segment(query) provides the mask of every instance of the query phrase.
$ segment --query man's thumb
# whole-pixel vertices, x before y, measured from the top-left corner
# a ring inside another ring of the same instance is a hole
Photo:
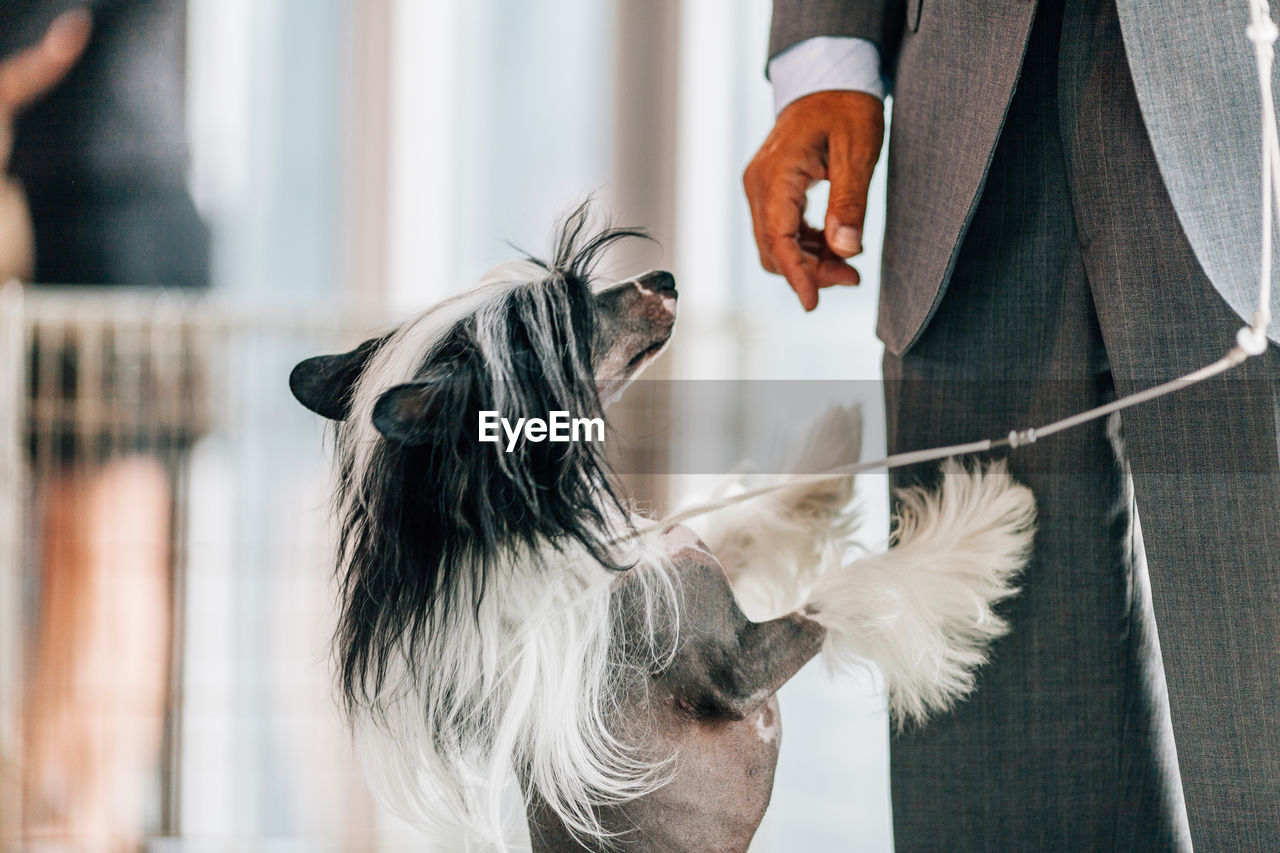
[[[833,137],[830,141],[828,172],[830,187],[828,205],[824,228],[827,244],[835,253],[843,257],[849,257],[862,252],[862,234],[867,202],[869,184],[874,161],[869,165],[858,163],[848,145]]]
[[[862,232],[865,215],[867,190],[863,186],[860,191],[846,186],[839,189],[833,177],[825,223],[825,236],[828,246],[837,254],[843,257],[858,255],[862,250]]]

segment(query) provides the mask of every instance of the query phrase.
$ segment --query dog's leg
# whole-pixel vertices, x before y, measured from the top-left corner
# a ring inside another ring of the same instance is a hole
[[[849,508],[853,493],[853,478],[847,477],[783,489],[764,497],[727,507],[690,523],[721,562],[743,609],[754,619],[767,619],[796,609],[802,602],[822,563],[829,561],[853,534],[857,515]],[[813,424],[788,465],[788,473],[770,478],[767,483],[783,482],[788,476],[817,472],[856,462],[860,456],[862,425],[860,409],[835,406]]]
[[[994,604],[1016,592],[1013,582],[1029,556],[1033,535],[1035,508],[1031,490],[1014,482],[1000,462],[984,471],[967,471],[953,460],[943,464],[943,484],[935,493],[912,489],[902,493],[894,545],[885,553],[860,559],[818,578],[805,609],[828,631],[824,650],[834,666],[856,666],[869,658],[885,673],[891,711],[900,725],[945,709],[973,689],[976,669],[985,662],[989,644],[1007,631],[1006,623],[993,611]]]
[[[678,650],[661,674],[678,704],[697,716],[742,719],[760,706],[822,648],[825,629],[808,615],[797,611],[766,622],[752,622],[738,605],[727,578],[716,557],[688,535],[689,544],[670,554],[670,565],[679,587],[680,612],[673,624],[679,624]],[[629,632],[643,631],[644,608],[639,604],[640,585],[632,583],[620,589],[616,601],[618,611],[630,623]],[[677,541],[678,534],[669,535],[669,542]]]
[[[751,622],[739,611],[742,621],[730,635],[733,642],[716,647],[714,656],[709,657],[699,711],[708,711],[730,719],[742,719],[762,705],[821,650],[826,632],[819,623],[797,611],[766,622]]]

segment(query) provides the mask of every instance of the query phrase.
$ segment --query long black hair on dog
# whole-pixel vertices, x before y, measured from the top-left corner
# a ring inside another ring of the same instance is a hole
[[[336,637],[343,693],[350,707],[373,700],[384,687],[389,657],[403,650],[411,667],[419,660],[417,647],[434,621],[446,622],[452,607],[475,607],[520,551],[545,557],[542,546],[576,542],[603,566],[622,570],[607,540],[630,517],[604,455],[603,442],[523,442],[510,454],[498,445],[476,443],[479,411],[498,411],[506,418],[541,417],[552,411],[569,411],[576,417],[604,418],[594,371],[598,351],[591,275],[602,252],[621,239],[643,235],[637,230],[608,228],[587,236],[588,212],[584,205],[564,221],[551,260],[528,259],[546,272],[540,280],[496,283],[492,299],[451,326],[426,352],[412,382],[382,389],[375,362],[362,382],[380,393],[371,416],[383,437],[364,465],[356,466],[357,454],[344,454],[339,487],[342,612]],[[343,424],[338,441],[363,429]],[[392,336],[383,347],[397,346],[406,335]],[[460,567],[478,575],[459,578]]]

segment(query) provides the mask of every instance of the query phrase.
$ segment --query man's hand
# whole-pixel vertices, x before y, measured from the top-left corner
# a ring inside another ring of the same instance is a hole
[[[763,268],[784,275],[807,312],[817,307],[819,289],[839,284],[858,284],[860,274],[844,261],[862,251],[862,233],[870,179],[882,145],[884,129],[883,103],[874,96],[858,91],[822,91],[797,99],[782,110],[774,127],[744,173],[744,184],[751,210],[755,237]],[[810,227],[804,220],[807,189],[821,179],[831,182],[824,232]]]

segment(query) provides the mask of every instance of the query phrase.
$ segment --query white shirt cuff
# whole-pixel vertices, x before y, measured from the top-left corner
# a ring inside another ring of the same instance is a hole
[[[874,43],[863,38],[822,36],[808,39],[794,45],[771,59],[766,72],[773,85],[775,115],[796,99],[818,91],[835,90],[851,90],[865,92],[883,100],[889,88],[881,74],[879,50]]]

